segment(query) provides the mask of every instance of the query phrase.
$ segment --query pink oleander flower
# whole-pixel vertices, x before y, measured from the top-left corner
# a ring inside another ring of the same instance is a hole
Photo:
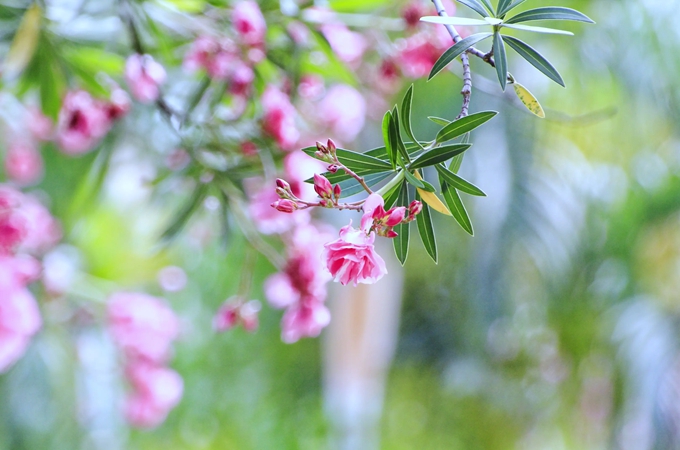
[[[42,178],[44,166],[42,157],[40,153],[34,146],[24,143],[19,143],[15,142],[10,145],[6,154],[4,163],[5,171],[9,179],[22,186],[26,186],[36,183]]]
[[[126,62],[124,75],[135,99],[143,103],[150,103],[156,100],[160,94],[159,86],[165,81],[166,75],[165,69],[149,55],[134,54],[129,56]]]
[[[249,93],[255,77],[253,69],[245,63],[238,61],[234,67],[230,79],[229,92],[238,96],[247,96]]]
[[[318,107],[320,117],[322,122],[331,129],[332,135],[336,138],[347,143],[353,141],[364,126],[366,115],[366,102],[363,96],[355,89],[348,85],[340,84],[330,88]]]
[[[403,19],[406,24],[407,28],[412,29],[416,28],[420,22],[420,18],[427,15],[427,10],[421,2],[417,1],[413,1],[406,5],[402,11],[401,15]]]
[[[253,332],[257,330],[259,324],[258,315],[260,308],[260,302],[253,300],[244,303],[241,299],[232,297],[226,300],[213,318],[213,327],[216,331],[221,332],[229,330],[240,323],[246,331]]]
[[[442,53],[441,49],[428,33],[418,33],[406,39],[405,44],[397,56],[397,61],[403,74],[411,78],[420,78],[428,75],[435,63]]]
[[[177,317],[162,299],[141,293],[120,292],[111,295],[108,301],[108,317],[109,327],[114,341],[124,352],[129,359],[135,360],[140,359],[156,363],[164,362],[170,356],[171,343],[179,334],[179,325]]]
[[[133,393],[126,401],[126,417],[133,426],[141,428],[152,428],[161,424],[167,416],[170,410],[178,404],[183,394],[183,381],[179,374],[171,369],[146,362],[137,362],[130,365],[126,371],[127,376],[133,389]]]
[[[243,0],[236,3],[233,10],[232,17],[232,23],[242,42],[247,45],[254,46],[263,45],[264,43],[267,26],[263,15],[257,3],[251,0]]]
[[[295,124],[295,120],[297,113],[288,96],[278,88],[273,86],[269,86],[262,95],[261,102],[263,108],[262,127],[265,132],[272,137],[283,150],[289,151],[294,148],[300,136],[300,134]]]
[[[324,304],[320,302],[309,302],[290,308],[284,313],[282,320],[282,340],[286,343],[293,343],[304,337],[316,337],[320,334],[321,330],[329,324],[331,319],[330,312]]]
[[[194,41],[190,49],[185,56],[184,63],[184,67],[189,70],[205,69],[209,76],[214,79],[223,80],[228,79],[232,73],[234,65],[240,60],[238,47],[230,40],[225,38],[220,39],[210,36],[201,36]]]
[[[354,64],[359,62],[368,45],[364,36],[359,33],[349,30],[345,24],[326,24],[321,26],[321,32],[328,41],[334,54],[341,60],[350,64]]]
[[[59,147],[67,154],[74,155],[85,153],[91,150],[109,130],[111,126],[111,120],[108,110],[104,104],[92,98],[90,94],[84,91],[71,91],[66,95],[60,113],[56,133],[56,141]]]
[[[406,213],[406,208],[402,206],[400,207],[394,207],[385,212],[383,199],[380,195],[373,193],[366,200],[363,207],[364,213],[361,220],[361,229],[367,231],[374,231],[380,236],[392,238],[398,235],[391,229],[399,224],[404,220]]]
[[[354,229],[351,222],[341,229],[339,239],[326,244],[323,257],[327,267],[335,281],[345,285],[352,282],[356,287],[357,283],[372,284],[384,276],[387,272],[384,260],[376,253],[374,247],[375,233]]]

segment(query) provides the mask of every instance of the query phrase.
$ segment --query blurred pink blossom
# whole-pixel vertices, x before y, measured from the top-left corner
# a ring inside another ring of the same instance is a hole
[[[359,62],[368,45],[364,37],[359,33],[351,31],[345,24],[326,24],[321,26],[321,32],[328,41],[334,54],[341,60],[350,64]]]
[[[282,340],[287,343],[292,343],[296,342],[303,337],[316,337],[320,334],[321,330],[329,324],[331,318],[329,310],[323,303],[312,301],[301,305],[289,308],[284,314],[282,321]]]
[[[19,185],[24,186],[33,184],[37,182],[42,178],[44,167],[42,156],[38,150],[32,145],[26,143],[14,142],[9,147],[5,157],[4,166],[7,177]]]
[[[252,46],[263,45],[267,28],[264,17],[257,3],[251,0],[243,0],[237,2],[234,6],[232,17],[232,23],[242,42]]]
[[[46,141],[51,140],[53,124],[51,119],[43,114],[40,109],[33,107],[28,107],[28,117],[26,125],[33,138],[40,141]]]
[[[0,284],[0,372],[5,371],[23,355],[32,337],[41,327],[41,319],[37,303],[31,293],[20,283],[20,279],[15,279],[16,284]],[[0,268],[7,263],[7,257],[1,257],[4,261],[0,263]]]
[[[251,179],[246,184],[246,189],[249,195],[249,201],[248,209],[250,216],[259,232],[266,234],[278,234],[283,233],[291,229],[297,225],[303,224],[308,222],[310,217],[308,210],[297,211],[292,214],[285,214],[275,209],[271,205],[280,199],[276,193],[274,184],[264,184],[258,179]]]
[[[141,359],[157,363],[165,361],[169,356],[172,341],[179,335],[179,324],[176,316],[163,300],[143,293],[121,292],[111,295],[108,301],[108,320],[111,333],[115,342],[124,352],[129,359],[134,360]]]
[[[80,154],[90,151],[109,130],[111,125],[111,118],[108,110],[103,103],[92,98],[90,94],[85,91],[70,91],[65,98],[59,116],[56,133],[56,142],[65,153],[73,155]]]
[[[130,88],[135,99],[143,103],[150,103],[156,100],[160,94],[159,86],[165,81],[166,75],[165,69],[149,55],[134,54],[128,57],[125,67],[125,78]]]
[[[366,114],[366,103],[363,96],[355,89],[348,85],[340,84],[330,88],[325,96],[318,106],[319,116],[324,124],[330,128],[334,138],[348,143],[354,140],[363,127],[365,122]]]
[[[397,57],[397,61],[401,70],[407,77],[414,78],[420,78],[428,75],[434,64],[442,53],[442,49],[433,40],[430,34],[421,32],[407,38],[403,47]]]
[[[278,88],[273,86],[269,86],[262,95],[261,102],[263,108],[262,127],[265,132],[272,137],[283,150],[289,151],[294,148],[300,136],[300,134],[295,124],[295,120],[297,113],[288,96]]]
[[[188,70],[196,70],[200,68],[204,68],[211,78],[223,80],[227,79],[231,75],[234,65],[240,58],[237,47],[231,40],[224,38],[220,39],[210,36],[201,36],[192,43],[191,47],[185,56],[184,63],[184,67]]]
[[[133,394],[126,400],[126,415],[128,420],[133,426],[141,428],[152,428],[157,426],[165,420],[169,411],[179,403],[183,393],[183,381],[179,374],[170,369],[145,362],[136,361],[127,368],[127,376],[133,389]]]
[[[213,326],[216,331],[221,332],[227,331],[240,323],[246,331],[253,332],[257,329],[259,324],[258,315],[260,308],[260,303],[255,300],[244,302],[238,297],[233,297],[226,300],[216,313],[213,319]]]

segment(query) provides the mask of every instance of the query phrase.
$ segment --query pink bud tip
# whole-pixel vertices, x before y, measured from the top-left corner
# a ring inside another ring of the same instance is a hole
[[[332,164],[327,167],[328,172],[332,173],[336,173],[338,171],[339,167],[335,164]]]
[[[328,139],[327,143],[328,151],[332,153],[334,153],[337,147],[336,146],[334,142],[330,139]]]
[[[276,182],[277,187],[286,190],[290,190],[290,185],[285,180],[278,178],[277,177]]]
[[[272,207],[281,212],[290,213],[294,212],[297,208],[297,204],[291,200],[285,199],[281,199],[271,204]]]
[[[314,188],[317,194],[322,198],[330,198],[333,192],[333,188],[329,180],[322,175],[314,174]]]
[[[418,214],[422,211],[423,207],[422,203],[419,201],[415,200],[410,203],[409,208],[409,214],[410,216],[414,216]]]
[[[333,188],[333,192],[336,199],[339,199],[341,194],[342,189],[341,188],[339,184],[336,184]]]

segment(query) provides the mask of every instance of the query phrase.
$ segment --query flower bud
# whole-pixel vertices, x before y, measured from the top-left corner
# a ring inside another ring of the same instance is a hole
[[[285,180],[278,178],[277,177],[276,182],[277,187],[282,189],[286,191],[290,191],[290,185]]]
[[[327,171],[331,173],[335,173],[337,172],[339,168],[338,165],[334,164],[332,164],[327,167]]]
[[[317,194],[322,198],[330,198],[333,192],[333,188],[329,180],[322,175],[314,174],[314,188]]]
[[[415,200],[410,203],[409,208],[409,217],[413,217],[422,212],[423,206],[421,202],[416,200]]]
[[[286,199],[281,199],[271,204],[272,207],[281,212],[287,213],[291,213],[295,211],[298,207],[297,203],[293,202],[292,200]]]
[[[327,144],[327,150],[329,153],[334,155],[336,151],[336,146],[334,142],[330,139],[328,139]]]
[[[328,153],[328,149],[319,142],[317,140],[316,144],[317,150],[323,155],[327,154]]]
[[[340,198],[341,192],[342,190],[340,185],[338,184],[336,184],[333,188],[333,193],[335,198],[338,199]]]

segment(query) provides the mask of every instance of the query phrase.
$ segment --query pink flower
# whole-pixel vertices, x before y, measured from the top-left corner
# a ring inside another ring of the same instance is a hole
[[[331,316],[326,306],[320,302],[310,302],[299,306],[290,308],[284,313],[282,320],[282,340],[286,343],[292,343],[296,342],[303,337],[315,337],[319,335],[322,329],[330,323]]]
[[[32,337],[41,327],[41,319],[37,304],[31,293],[25,287],[18,285],[5,285],[0,287],[0,372],[5,371],[23,355]]]
[[[142,428],[152,428],[157,426],[165,420],[169,411],[179,403],[183,392],[183,380],[174,370],[145,362],[135,362],[126,370],[128,378],[133,389],[133,394],[126,400],[126,415],[129,422],[134,426]]]
[[[227,39],[219,39],[209,36],[201,36],[194,41],[184,60],[184,67],[189,70],[195,70],[199,68],[204,68],[212,79],[226,80],[232,72],[234,66],[239,59],[238,49],[234,43]]]
[[[216,331],[223,332],[232,328],[241,323],[246,331],[253,332],[257,329],[259,323],[258,319],[258,315],[260,308],[260,302],[253,300],[244,303],[239,297],[233,297],[226,300],[216,314],[213,320],[213,326]]]
[[[106,106],[94,99],[86,91],[71,91],[66,95],[60,113],[56,133],[56,142],[64,152],[71,155],[82,154],[92,149],[97,143],[110,129],[111,122]]]
[[[141,359],[157,363],[165,361],[169,357],[171,342],[178,336],[179,328],[178,320],[174,313],[165,303],[162,299],[154,297],[141,293],[130,293],[120,292],[112,295],[108,301],[108,316],[109,326],[114,340],[123,350],[130,359]]]
[[[345,24],[326,24],[321,27],[321,32],[328,41],[335,55],[341,60],[348,63],[358,63],[367,47],[367,43],[364,37],[360,34],[349,30]]]
[[[269,86],[262,95],[261,102],[263,109],[262,127],[265,132],[273,138],[282,149],[288,151],[294,148],[300,136],[299,132],[295,124],[295,120],[297,113],[290,101],[289,97],[279,89],[273,86]]]
[[[0,253],[5,252],[25,251],[31,253],[39,253],[51,248],[61,237],[61,230],[57,223],[46,208],[35,198],[5,185],[0,185]]]
[[[241,40],[245,44],[253,46],[262,45],[264,42],[267,26],[263,15],[257,3],[251,0],[247,0],[237,2],[234,7],[232,15],[232,19],[233,25]]]
[[[252,83],[255,77],[254,73],[251,67],[240,61],[235,64],[230,78],[230,82],[229,90],[233,95],[246,96],[250,91]]]
[[[350,86],[341,84],[332,87],[319,105],[319,115],[322,122],[331,128],[333,136],[344,142],[349,142],[353,141],[364,126],[366,114],[366,103],[363,97],[357,90]]]
[[[364,231],[351,228],[351,222],[340,230],[340,238],[325,245],[324,257],[328,269],[335,280],[345,285],[352,281],[355,286],[359,283],[370,284],[374,283],[384,276],[387,272],[384,260],[375,252],[373,243],[375,238],[374,232],[368,234]]]
[[[400,207],[394,207],[387,211],[384,210],[384,200],[380,195],[373,193],[366,200],[363,207],[364,213],[361,220],[361,229],[365,232],[375,231],[378,235],[392,238],[397,236],[397,233],[392,230],[393,227],[399,224],[404,220],[406,213],[406,208],[402,206]]]
[[[10,179],[20,185],[24,186],[33,184],[40,180],[43,174],[43,161],[42,157],[37,149],[31,145],[23,143],[13,143],[9,148],[5,157],[5,172]]]
[[[143,103],[149,103],[154,101],[159,97],[160,93],[159,86],[165,81],[166,75],[165,69],[149,55],[134,54],[128,57],[125,67],[125,78],[132,91],[133,96],[139,101]]]
[[[41,141],[47,141],[51,139],[52,131],[52,120],[48,117],[44,115],[40,109],[32,107],[28,107],[28,115],[27,126],[34,139]]]
[[[403,73],[410,78],[420,78],[428,75],[434,64],[440,56],[442,52],[439,46],[434,44],[432,38],[429,34],[423,33],[419,33],[410,37],[406,40],[405,45],[397,57],[397,60]]]

